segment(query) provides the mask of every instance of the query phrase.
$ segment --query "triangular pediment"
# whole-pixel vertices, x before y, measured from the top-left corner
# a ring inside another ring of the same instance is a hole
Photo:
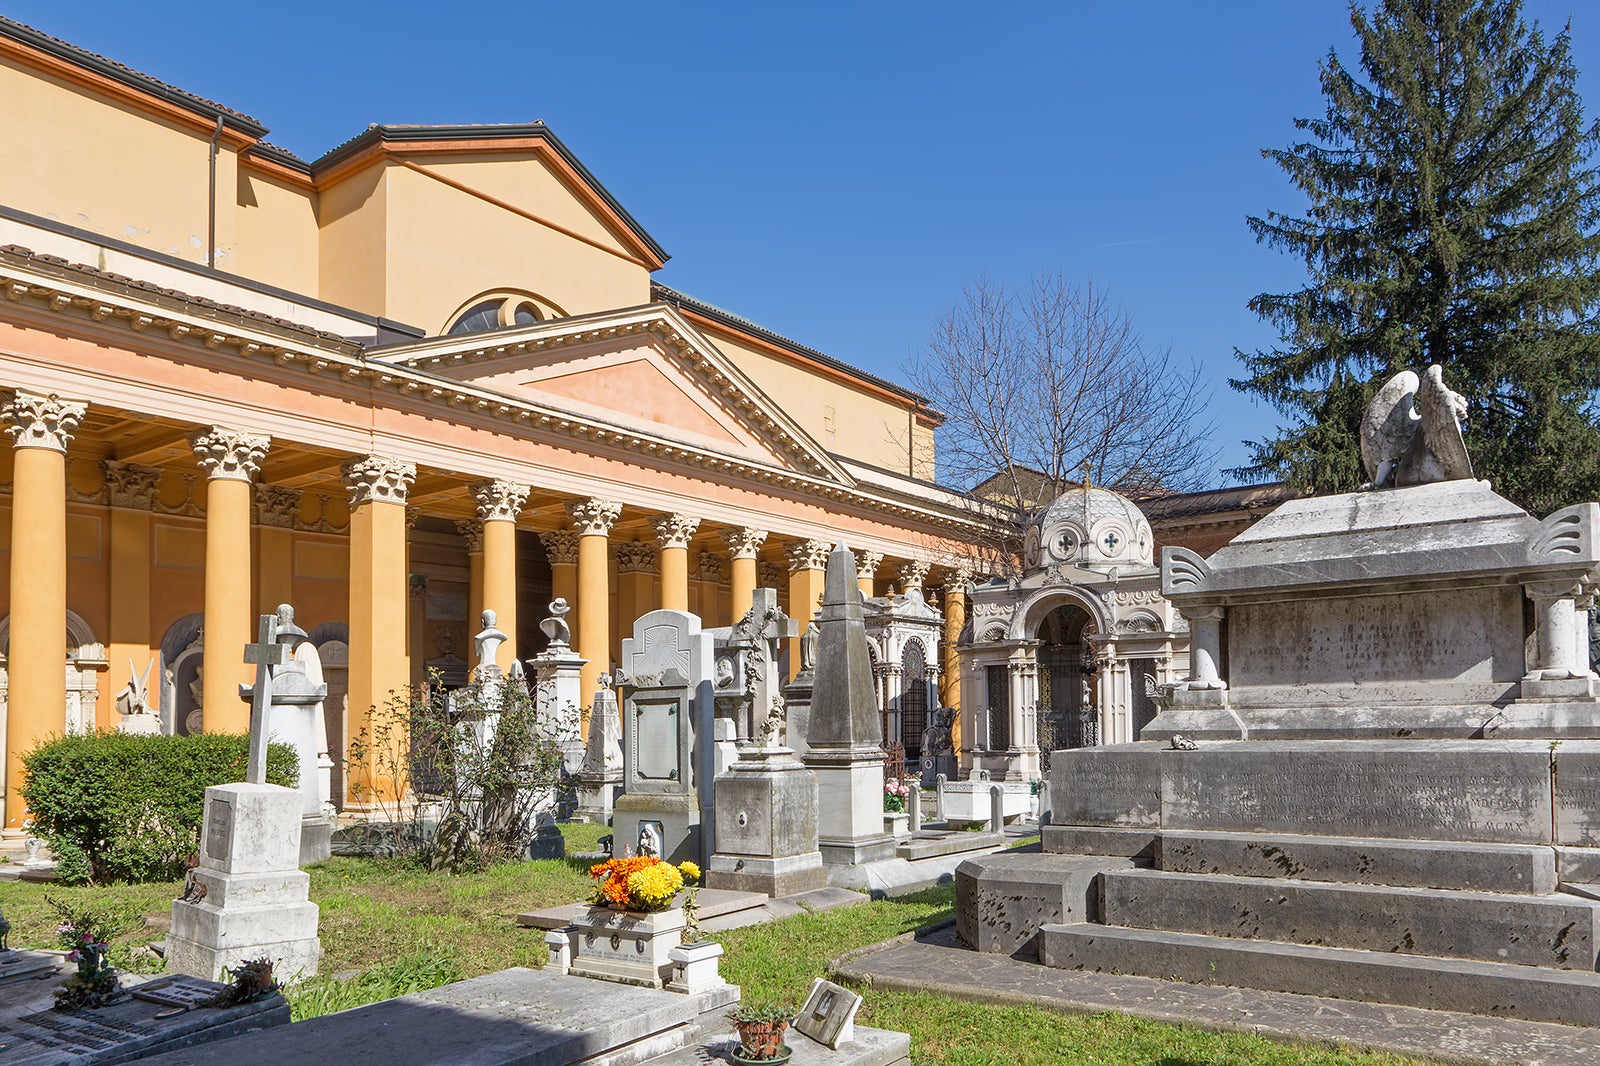
[[[539,407],[687,445],[706,452],[853,484],[848,474],[766,394],[674,309],[658,305],[425,342],[385,353],[386,358],[494,391]]]

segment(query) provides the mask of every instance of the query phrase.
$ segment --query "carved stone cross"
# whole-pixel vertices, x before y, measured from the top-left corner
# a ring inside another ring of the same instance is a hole
[[[751,609],[737,627],[750,642],[752,649],[749,685],[751,699],[738,726],[739,739],[757,740],[757,731],[775,707],[782,709],[781,691],[783,679],[778,662],[782,640],[796,636],[798,629],[796,621],[784,614],[779,606],[775,589],[759,588],[754,591]]]
[[[278,642],[278,620],[276,615],[260,615],[258,629],[258,641],[244,648],[244,661],[257,666],[255,683],[251,686],[241,686],[241,697],[250,699],[251,709],[246,783],[266,784],[267,742],[267,715],[272,699],[271,667],[285,665],[292,658],[292,648]]]

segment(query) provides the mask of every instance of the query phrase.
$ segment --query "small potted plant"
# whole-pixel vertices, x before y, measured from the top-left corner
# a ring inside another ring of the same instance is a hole
[[[774,1066],[788,1062],[793,1052],[782,1040],[794,1012],[789,1006],[779,1003],[758,1002],[737,1005],[725,1015],[732,1022],[740,1040],[739,1046],[730,1055],[735,1064],[762,1064]]]

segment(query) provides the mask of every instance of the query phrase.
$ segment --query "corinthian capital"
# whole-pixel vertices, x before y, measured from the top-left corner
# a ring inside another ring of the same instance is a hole
[[[733,559],[746,558],[755,558],[768,536],[766,531],[745,527],[725,531],[722,535]]]
[[[531,491],[528,486],[505,480],[495,479],[474,484],[470,489],[476,501],[478,518],[483,521],[516,521]]]
[[[346,462],[341,469],[352,509],[368,502],[384,502],[405,505],[409,489],[416,476],[416,468],[413,463],[381,456],[369,456]]]
[[[657,569],[658,548],[654,544],[634,540],[616,544],[616,553],[619,573],[655,573]]]
[[[540,533],[539,537],[545,549],[548,561],[554,565],[575,565],[578,560],[578,534],[571,530],[556,530]]]
[[[884,557],[884,553],[875,551],[862,549],[854,551],[857,564],[858,576],[870,578],[875,575]]]
[[[785,545],[785,551],[791,572],[808,569],[825,569],[832,546],[827,540],[813,539],[791,542]]]
[[[258,485],[256,489],[257,520],[260,525],[281,528],[293,528],[299,512],[301,496],[299,492],[279,485]]]
[[[702,551],[698,553],[696,571],[700,580],[715,583],[725,583],[727,579],[725,560],[721,556]]]
[[[458,520],[455,524],[458,534],[466,541],[469,554],[483,552],[483,522],[477,519]]]
[[[652,520],[652,525],[662,548],[687,548],[689,540],[694,536],[701,522],[700,518],[680,513],[670,513]]]
[[[103,464],[111,505],[115,507],[145,510],[150,508],[162,475],[161,468],[107,459]]]
[[[914,588],[922,588],[930,568],[928,563],[914,560],[900,564],[897,572],[901,584],[902,592]]]
[[[46,448],[64,453],[87,409],[86,403],[63,400],[53,393],[47,395],[17,390],[0,411],[0,417],[7,423],[6,432],[12,436],[16,448]]]
[[[620,515],[622,504],[597,498],[589,498],[566,503],[566,510],[573,521],[580,536],[592,535],[601,536],[608,535],[612,526]]]
[[[213,427],[190,436],[190,443],[199,464],[205,471],[208,479],[227,479],[249,481],[257,474],[270,445],[270,436],[255,435],[222,427]]]

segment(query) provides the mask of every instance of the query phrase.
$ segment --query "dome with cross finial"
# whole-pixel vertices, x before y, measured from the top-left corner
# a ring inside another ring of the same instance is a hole
[[[1025,564],[1029,570],[1065,564],[1093,567],[1115,565],[1153,566],[1153,538],[1148,520],[1135,503],[1117,493],[1090,485],[1063,491],[1028,530],[1025,539]]]

